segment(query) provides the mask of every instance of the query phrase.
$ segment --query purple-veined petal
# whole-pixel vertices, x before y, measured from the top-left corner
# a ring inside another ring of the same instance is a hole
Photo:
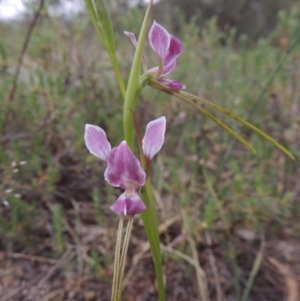
[[[165,60],[165,65],[167,65],[171,64],[175,61],[177,60],[178,56],[180,56],[182,52],[183,49],[182,42],[178,39],[173,36],[170,36],[170,45],[168,53]]]
[[[172,62],[170,62],[167,66],[166,64],[163,68],[163,70],[161,74],[160,77],[163,77],[167,75],[173,71],[175,69],[176,65],[176,60]]]
[[[130,39],[134,45],[136,48],[137,46],[137,40],[134,34],[135,33],[125,31],[124,32]],[[146,68],[146,61],[144,55],[142,56],[142,60],[144,67],[145,70]]]
[[[116,187],[120,187],[124,189],[128,188],[128,183],[133,183],[135,186],[137,188],[144,185],[146,176],[141,166],[139,161],[131,151],[127,145],[126,141],[122,141],[118,147],[113,148],[110,152],[107,157],[107,168],[104,173],[105,179],[109,184]]]
[[[135,33],[125,31],[124,32],[130,39],[136,48],[137,44],[137,40],[134,34]]]
[[[165,59],[168,53],[170,45],[170,41],[171,37],[167,30],[165,28],[154,21],[153,24],[150,29],[149,34],[149,41],[151,46],[156,53],[160,59]]]
[[[147,209],[145,205],[142,201],[137,193],[135,193],[129,197],[127,196],[125,191],[113,204],[110,208],[111,210],[117,214],[122,215],[135,215],[140,213]]]
[[[97,126],[89,124],[85,124],[85,132],[84,137],[85,143],[90,153],[94,155],[102,160],[106,161],[108,155],[111,150],[111,146],[108,140],[107,139],[106,134],[103,129]]]
[[[158,81],[168,87],[174,90],[181,90],[186,88],[186,86],[180,82],[176,80],[171,79],[159,78]]]
[[[145,156],[151,160],[157,153],[161,148],[164,142],[165,136],[166,123],[166,119],[165,116],[163,116],[159,118],[148,123],[146,130],[145,135],[142,141],[142,146]]]

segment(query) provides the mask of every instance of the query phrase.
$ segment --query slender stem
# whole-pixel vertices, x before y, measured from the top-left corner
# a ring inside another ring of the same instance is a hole
[[[4,108],[14,99],[15,93],[17,89],[17,84],[20,73],[21,68],[23,63],[23,59],[27,50],[32,34],[33,31],[35,27],[43,9],[45,2],[45,0],[40,0],[38,9],[36,11],[30,24],[26,35],[23,43],[22,48],[17,61],[17,65],[12,79],[12,82],[7,99],[5,99],[4,104]]]
[[[264,254],[266,244],[264,235],[262,235],[261,242],[260,246],[259,251],[255,260],[248,279],[245,290],[243,294],[242,301],[248,301],[249,295],[255,278],[259,270],[260,269]]]
[[[124,239],[122,253],[120,261],[120,270],[117,290],[117,296],[116,301],[120,301],[121,299],[122,288],[124,272],[126,263],[126,259],[129,243],[131,233],[134,219],[134,216],[130,216],[129,219]]]
[[[136,99],[138,94],[148,80],[149,76],[143,76],[141,80],[140,73],[143,49],[145,42],[152,5],[152,0],[149,3],[140,32],[131,70],[126,91],[123,114],[123,123],[125,139],[129,147],[133,150],[134,146],[134,133],[133,128],[134,120],[132,116],[131,110],[134,111],[136,106]],[[158,223],[153,199],[151,182],[149,176],[146,183],[146,188],[142,186],[141,196],[148,209],[141,214],[143,219],[144,225],[150,245],[156,273],[158,288],[159,301],[165,301],[165,293],[162,270],[158,228]]]
[[[115,73],[116,78],[120,88],[123,98],[125,98],[126,92],[126,90],[121,73],[119,68],[118,61],[116,55],[110,55],[111,62]]]
[[[120,257],[121,251],[122,235],[123,229],[124,217],[121,215],[120,217],[118,229],[116,246],[115,253],[114,268],[113,283],[112,290],[111,301],[115,301],[117,297],[118,287],[118,282],[120,271]]]
[[[135,111],[136,104],[136,100],[137,96],[140,91],[141,87],[140,72],[141,63],[143,50],[146,38],[146,35],[152,7],[152,1],[150,1],[144,19],[141,29],[136,50],[135,53],[132,66],[129,77],[125,99],[123,113],[123,122],[125,139],[129,147],[133,149],[134,145],[133,124],[133,120],[131,110]]]

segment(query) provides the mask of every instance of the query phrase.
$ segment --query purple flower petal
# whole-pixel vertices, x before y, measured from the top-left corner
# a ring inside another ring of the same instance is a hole
[[[129,184],[133,185],[137,188],[144,185],[146,176],[145,173],[141,167],[139,160],[136,158],[127,145],[126,141],[122,141],[119,146],[112,149],[107,157],[107,168],[104,175],[107,182],[111,185],[116,187],[120,187],[124,189],[128,188]]]
[[[158,81],[168,87],[174,90],[178,91],[186,88],[186,86],[180,82],[176,80],[160,78],[159,77]]]
[[[167,65],[166,64],[163,68],[162,74],[161,72],[161,77],[163,77],[167,75],[173,71],[176,66],[176,59],[175,61],[171,62]]]
[[[149,38],[150,44],[153,49],[156,53],[160,59],[165,59],[168,53],[170,45],[170,41],[171,37],[167,30],[163,27],[154,21],[149,32]]]
[[[120,215],[135,215],[140,213],[147,209],[145,205],[142,201],[137,193],[135,193],[129,197],[127,195],[126,197],[126,192],[120,195],[120,196],[113,204],[110,208],[112,211]]]
[[[145,135],[142,142],[142,146],[145,156],[151,160],[154,156],[161,148],[164,142],[164,138],[166,126],[166,118],[163,116],[159,118],[148,123],[146,130]]]
[[[135,33],[125,31],[124,32],[131,40],[135,47],[137,47],[137,40],[134,34]],[[142,59],[144,66],[146,66],[146,63],[144,55],[143,54]]]
[[[103,129],[99,127],[94,125],[86,124],[85,127],[85,133],[84,135],[85,143],[90,153],[94,155],[102,160],[106,161],[109,153],[111,149],[111,146],[107,139],[106,134]]]
[[[137,46],[137,40],[134,34],[135,33],[125,31],[124,32],[131,40],[135,47]]]
[[[168,65],[173,63],[181,54],[183,49],[182,42],[178,39],[173,36],[170,36],[170,45],[169,50],[167,56],[165,60],[165,65]]]

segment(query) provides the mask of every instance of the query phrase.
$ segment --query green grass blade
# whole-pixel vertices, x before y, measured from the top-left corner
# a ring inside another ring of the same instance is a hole
[[[254,153],[256,153],[256,152],[255,148],[251,145],[243,138],[241,136],[231,129],[220,120],[208,111],[201,107],[196,104],[192,101],[187,98],[183,97],[180,97],[181,100],[190,105],[199,111],[206,116],[211,119],[223,129],[226,131]],[[168,91],[170,90],[164,92],[174,96],[177,96],[177,91]],[[154,86],[154,88],[156,84],[155,82]]]
[[[107,47],[109,50],[109,54],[115,54],[115,44],[113,27],[106,3],[106,1],[102,0],[92,0],[94,8],[94,12],[98,23],[101,29],[102,29],[103,35],[105,39]]]
[[[183,96],[188,98],[202,103],[212,108],[217,110],[222,113],[237,121],[250,129],[259,135],[263,138],[270,142],[292,159],[295,160],[295,158],[293,154],[274,139],[258,128],[254,126],[254,125],[243,119],[234,113],[222,107],[202,98],[193,95],[182,91],[177,92]]]
[[[164,287],[163,276],[161,258],[160,246],[157,215],[155,208],[150,178],[148,178],[145,186],[141,190],[141,196],[143,200],[147,207],[147,210],[142,213],[141,216],[143,220],[144,226],[150,246],[155,269],[156,277],[158,288],[159,301],[165,301],[165,289]]]
[[[108,51],[108,49],[105,38],[103,30],[103,28],[99,22],[97,21],[97,17],[95,12],[94,9],[93,1],[91,0],[84,0],[85,5],[89,13],[94,26],[99,37],[106,50]]]
[[[247,282],[245,290],[243,294],[242,301],[248,301],[250,292],[254,282],[254,280],[261,266],[264,255],[264,254],[266,243],[264,236],[262,236],[259,251],[256,258],[253,266],[251,270],[249,278]]]
[[[181,91],[173,91],[169,89],[160,83],[156,81],[149,81],[151,86],[177,98],[185,102],[190,104],[195,107],[200,111],[201,110],[208,112],[204,109],[195,105],[193,102],[194,101],[200,102],[226,115],[242,124],[250,129],[265,139],[270,142],[292,159],[295,160],[294,155],[287,149],[271,137],[264,132],[253,125],[232,112],[222,107],[204,99],[188,93]],[[235,137],[240,141],[241,137],[238,134],[231,130],[231,132],[235,133]],[[240,138],[237,138],[238,135]],[[201,113],[205,114],[204,112]],[[215,118],[215,117],[211,114]]]
[[[122,94],[125,99],[126,90],[124,83],[119,67],[118,60],[116,54],[114,36],[113,28],[109,12],[108,11],[106,3],[104,0],[95,1],[91,0],[84,0],[84,2],[92,20],[93,24],[100,39],[106,50],[109,55],[116,77],[118,83]]]
[[[219,126],[226,131],[240,142],[254,153],[256,153],[256,151],[254,147],[250,144],[243,138],[233,130],[231,129],[220,120],[208,111],[192,102],[193,101],[185,100],[184,101],[189,104],[195,108],[203,114],[213,120]]]

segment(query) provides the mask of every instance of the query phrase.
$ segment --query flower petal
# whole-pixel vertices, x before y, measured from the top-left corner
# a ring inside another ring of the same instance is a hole
[[[127,197],[125,193],[124,193],[120,195],[120,196],[113,204],[110,208],[112,211],[120,215],[135,215],[140,213],[147,209],[145,205],[142,201],[137,193],[134,193],[131,197]]]
[[[149,41],[151,46],[156,53],[160,59],[165,59],[168,53],[170,45],[170,41],[171,37],[167,30],[165,28],[154,21],[149,32]]]
[[[176,60],[172,62],[171,62],[167,65],[164,66],[162,72],[160,76],[163,77],[167,75],[173,71],[176,66]]]
[[[180,82],[176,80],[160,78],[159,77],[158,81],[168,87],[174,90],[178,91],[186,88],[186,86]]]
[[[161,75],[164,76],[172,72],[175,67],[177,58],[181,54],[183,49],[182,44],[182,42],[178,39],[172,36],[170,36],[170,44],[168,53],[166,57],[163,71]]]
[[[146,130],[145,135],[143,139],[142,144],[143,151],[146,157],[151,160],[154,156],[161,148],[164,142],[165,136],[166,123],[166,119],[165,116],[163,116],[159,118],[148,123]]]
[[[135,47],[137,46],[137,40],[134,34],[135,33],[125,31],[124,32],[131,40]]]
[[[94,155],[102,160],[106,161],[109,153],[111,149],[111,145],[107,139],[106,134],[103,129],[97,126],[89,124],[85,124],[85,133],[84,135],[85,143],[90,153]]]
[[[109,184],[116,187],[120,187],[126,189],[128,185],[126,183],[134,183],[137,188],[144,185],[146,175],[142,168],[138,159],[134,155],[129,148],[126,141],[122,141],[119,146],[112,149],[107,157],[107,168],[104,173],[105,179]]]

